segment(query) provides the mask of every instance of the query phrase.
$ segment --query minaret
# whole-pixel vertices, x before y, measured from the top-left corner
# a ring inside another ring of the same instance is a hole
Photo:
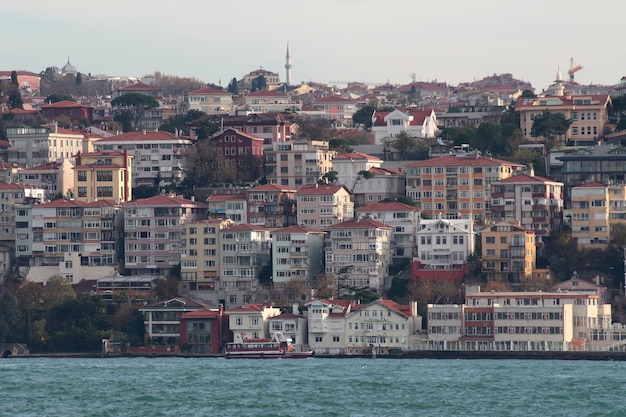
[[[557,72],[555,83],[556,84],[556,88],[555,95],[558,96],[563,96],[564,94],[564,90],[565,88],[560,69],[559,65]]]
[[[286,73],[286,85],[291,85],[291,69],[292,67],[290,55],[289,41],[287,45],[286,56],[286,61],[285,65]]]

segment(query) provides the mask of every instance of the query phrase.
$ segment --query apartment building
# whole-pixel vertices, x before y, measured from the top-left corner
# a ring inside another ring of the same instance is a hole
[[[538,351],[556,351],[587,350],[593,335],[611,328],[611,304],[599,304],[598,295],[581,292],[478,292],[466,295],[464,305],[428,305],[428,349],[433,350]]]
[[[316,100],[311,104],[314,109],[322,112],[323,116],[322,117],[329,120],[334,121],[342,125],[352,126],[352,116],[357,111],[356,100],[349,99],[338,95],[329,95]]]
[[[250,224],[263,226],[269,228],[285,227],[294,224],[296,220],[295,205],[295,196],[296,190],[288,187],[276,184],[265,184],[246,189],[247,207],[247,217]]]
[[[103,200],[88,202],[70,199],[59,199],[47,203],[19,206],[15,212],[20,218],[18,225],[30,223],[31,228],[21,233],[32,233],[32,239],[29,235],[22,240],[18,234],[16,241],[16,256],[26,271],[26,279],[35,282],[46,282],[49,277],[56,275],[62,276],[72,283],[114,275],[117,270],[121,252],[122,220],[121,207],[110,200]]]
[[[287,94],[276,90],[259,90],[246,95],[240,99],[240,104],[241,110],[246,110],[255,113],[276,112],[295,111],[299,111],[302,107],[301,103],[292,101]]]
[[[116,151],[104,151],[85,153],[80,152],[75,156],[76,165],[73,169],[75,173],[73,189],[76,199],[87,202],[102,199],[112,200],[118,202],[127,202],[132,200],[132,157],[126,149],[122,152]]]
[[[234,193],[232,194],[212,194],[207,199],[209,217],[217,219],[230,219],[237,223],[248,223],[247,197],[245,193]]]
[[[220,272],[220,241],[221,231],[230,227],[236,223],[229,219],[206,219],[186,222],[182,225],[180,250],[181,254],[181,279],[183,283],[182,287],[184,291],[194,292],[199,291],[215,294],[219,288]],[[207,301],[217,305],[217,297],[207,297]]]
[[[335,154],[335,151],[330,151],[328,142],[324,141],[313,141],[298,139],[293,141],[282,143],[274,143],[271,150],[265,150],[266,159],[265,166],[265,173],[268,183],[273,184],[278,184],[296,189],[303,185],[311,185],[316,183],[326,174],[332,170],[332,159]]]
[[[232,128],[227,128],[211,137],[210,140],[216,147],[219,156],[222,161],[218,161],[218,163],[223,163],[223,166],[217,166],[217,169],[229,169],[234,170],[233,177],[240,182],[249,182],[257,180],[263,175],[262,165],[263,155],[263,139],[254,135],[245,133]]]
[[[351,200],[351,196],[347,189],[342,185],[336,184],[316,184],[312,185],[303,185],[296,191],[295,196],[297,211],[297,224],[309,227],[318,228],[324,230],[331,226],[354,218],[354,204]]]
[[[197,89],[187,93],[182,96],[177,104],[177,114],[184,115],[191,110],[195,110],[208,114],[229,113],[233,107],[233,99],[232,94],[228,91],[221,89],[206,87],[205,88]]]
[[[325,245],[325,261],[326,275],[332,277],[342,287],[368,288],[380,292],[386,287],[389,270],[389,265],[391,261],[391,245],[392,227],[375,220],[365,218],[355,221],[345,221],[328,227],[328,235]]]
[[[22,223],[17,224],[16,217],[16,206],[25,204],[26,205],[37,204],[46,201],[45,198],[46,193],[44,189],[22,184],[0,184],[0,245],[4,244],[12,247],[16,239],[16,233],[23,233],[28,230],[27,226]]]
[[[113,151],[122,152],[126,150],[133,159],[131,167],[131,184],[133,188],[142,185],[154,186],[180,183],[184,177],[182,166],[182,152],[194,145],[194,140],[188,137],[179,136],[163,131],[154,132],[146,131],[134,131],[101,139],[94,143],[94,150],[98,152],[109,152]]]
[[[360,178],[353,183],[352,195],[356,208],[379,201],[396,197],[406,195],[406,181],[404,171],[380,167],[372,167],[368,170],[370,178]]]
[[[277,316],[281,314],[280,309],[262,304],[243,304],[243,305],[227,310],[230,331],[235,335],[239,335],[243,339],[251,339],[266,338],[270,337],[269,319]]]
[[[357,218],[370,218],[381,222],[392,227],[391,249],[393,258],[411,258],[417,255],[417,235],[420,228],[420,213],[418,209],[413,206],[398,202],[390,202],[388,203],[378,202],[361,207],[355,210]]]
[[[374,156],[359,152],[350,152],[334,156],[332,160],[332,170],[337,172],[337,183],[345,185],[348,190],[352,193],[358,181],[362,180],[358,172],[368,171],[372,168],[380,168],[383,161],[379,158]]]
[[[280,283],[298,281],[307,284],[312,284],[316,276],[323,271],[324,232],[317,230],[300,226],[289,226],[289,227],[278,229],[271,232],[272,246],[273,283]]]
[[[496,222],[520,220],[521,226],[535,232],[538,245],[542,246],[553,232],[557,231],[562,224],[563,214],[563,183],[558,182],[536,176],[532,170],[529,174],[520,174],[492,183],[491,190],[491,220]]]
[[[436,216],[441,213],[444,218],[454,219],[459,218],[469,218],[480,224],[489,220],[491,216],[491,184],[495,182],[509,177],[522,170],[525,166],[515,163],[496,159],[489,156],[484,156],[477,152],[461,152],[427,160],[412,162],[405,166],[406,181],[406,192],[415,202],[422,215]]]
[[[475,252],[475,241],[474,222],[470,219],[444,219],[441,215],[434,219],[420,219],[420,229],[417,233],[417,264],[415,270],[416,278],[427,278],[435,276],[449,280],[460,278],[456,271],[464,271],[468,256]],[[440,271],[429,275],[428,271]]]
[[[63,158],[60,160],[33,167],[21,169],[16,172],[17,182],[35,187],[44,189],[46,192],[46,198],[50,199],[59,195],[70,196],[74,195],[74,173],[73,166],[69,159]]]
[[[483,272],[489,281],[494,281],[512,283],[520,283],[525,277],[530,277],[536,266],[536,251],[535,232],[520,226],[520,221],[514,222],[502,222],[486,226],[481,232],[482,252],[482,264]]]
[[[542,115],[544,111],[563,114],[566,119],[573,121],[564,136],[558,139],[561,143],[574,146],[595,145],[598,138],[603,136],[605,127],[609,122],[608,109],[611,105],[611,99],[609,95],[574,95],[562,92],[561,95],[530,98],[521,96],[516,102],[515,109],[520,115],[520,127],[525,139],[532,142],[542,142],[546,139],[539,137],[532,137],[531,132],[534,119]]]
[[[207,209],[205,204],[183,198],[179,196],[164,194],[123,204],[124,220],[124,268],[131,275],[164,275],[181,262],[180,244],[182,227],[185,222],[206,219],[207,215]]]
[[[270,265],[271,257],[270,231],[263,226],[248,224],[239,224],[220,231],[220,285],[218,295],[219,304],[223,305],[228,309],[252,302],[259,285],[259,278],[261,270]]]

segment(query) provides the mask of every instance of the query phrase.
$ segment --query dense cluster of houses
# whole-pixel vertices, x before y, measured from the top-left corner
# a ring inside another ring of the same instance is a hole
[[[623,222],[626,215],[626,149],[618,132],[607,136],[612,88],[591,85],[586,89],[558,78],[546,94],[531,98],[520,94],[531,87],[505,74],[454,88],[442,83],[415,82],[401,87],[350,84],[344,90],[315,83],[283,84],[277,74],[258,69],[243,78],[238,96],[212,85],[172,99],[163,97],[163,89],[147,80],[93,79],[113,90],[112,99],[131,93],[147,94],[161,105],[142,114],[141,130],[119,134],[105,128],[114,110],[108,102],[95,105],[63,101],[47,104],[30,97],[29,110],[13,111],[17,119],[39,112],[51,122],[39,127],[8,127],[7,142],[0,142],[0,271],[43,284],[52,275],[61,275],[73,283],[97,280],[96,291],[109,300],[118,292],[150,292],[156,278],[180,271],[182,297],[144,306],[151,341],[192,344],[195,353],[215,353],[221,349],[223,326],[212,323],[228,314],[228,330],[259,336],[279,329],[319,353],[340,354],[362,353],[374,346],[388,350],[433,349],[474,349],[571,350],[575,339],[588,340],[610,325],[610,309],[593,294],[529,294],[467,295],[465,306],[429,306],[427,337],[421,334],[421,321],[413,304],[404,306],[380,299],[369,304],[311,298],[311,284],[321,276],[331,280],[340,288],[364,288],[383,294],[391,285],[390,268],[409,265],[412,279],[460,280],[466,271],[468,256],[477,255],[488,280],[515,284],[537,273],[536,256],[564,221],[572,225],[572,236],[581,247],[606,248],[612,224]],[[532,120],[546,110],[562,113],[573,122],[555,150],[546,156],[547,179],[528,167],[465,147],[451,147],[441,140],[431,149],[431,159],[416,161],[393,160],[393,141],[403,132],[414,138],[434,138],[442,127],[477,125],[484,121],[499,121],[513,100],[523,135],[530,144],[541,145],[542,138],[531,137]],[[148,198],[132,198],[136,187],[178,185],[185,177],[185,153],[197,146],[197,136],[158,131],[163,118],[191,110],[204,112],[222,128],[210,139],[227,166],[237,171],[237,184],[215,185],[205,201],[164,193]],[[342,154],[330,149],[328,141],[297,137],[298,127],[293,114],[330,119],[344,136],[356,131],[368,135],[370,142]],[[364,104],[395,103],[391,111],[373,111],[371,132],[353,125],[352,117]],[[272,307],[276,296],[260,284],[267,270],[270,284],[282,288],[280,303],[305,305],[306,316]],[[54,119],[61,116],[94,122],[92,129],[62,128]],[[17,72],[22,90],[36,91],[39,87],[32,73]],[[420,105],[400,105],[390,100],[399,93],[419,97]],[[531,315],[533,320],[555,320],[554,325],[517,325]],[[253,92],[248,88],[262,75],[267,88]],[[283,288],[288,284],[300,285],[289,297]],[[66,66],[61,72],[71,74],[74,69]],[[171,315],[169,307],[184,308]]]

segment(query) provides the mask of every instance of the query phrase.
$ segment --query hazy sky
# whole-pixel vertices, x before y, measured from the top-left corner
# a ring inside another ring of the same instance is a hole
[[[558,66],[566,78],[570,57],[585,67],[575,75],[580,84],[616,84],[626,73],[626,40],[623,35],[621,18],[626,11],[626,0],[548,0],[501,1],[491,0],[315,0],[253,0],[182,0],[165,2],[150,0],[105,0],[101,2],[32,0],[4,2],[0,9],[0,70],[18,69],[39,72],[50,66],[62,67],[68,59],[82,73],[134,76],[138,77],[158,71],[167,74],[192,77],[226,86],[232,77],[238,78],[259,67],[285,75],[285,55],[287,42],[291,44],[292,82],[360,81],[378,83],[407,84],[414,72],[417,80],[446,82],[453,85],[498,73],[511,73],[517,78],[530,81],[538,92],[554,81]]]

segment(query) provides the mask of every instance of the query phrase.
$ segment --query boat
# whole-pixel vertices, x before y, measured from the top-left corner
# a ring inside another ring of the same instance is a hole
[[[309,358],[313,357],[313,351],[296,351],[293,347],[291,338],[285,337],[282,333],[277,332],[270,338],[261,338],[249,339],[240,333],[235,333],[235,341],[227,343],[224,356],[228,359],[238,358],[257,359],[290,358],[288,359],[305,358]]]

